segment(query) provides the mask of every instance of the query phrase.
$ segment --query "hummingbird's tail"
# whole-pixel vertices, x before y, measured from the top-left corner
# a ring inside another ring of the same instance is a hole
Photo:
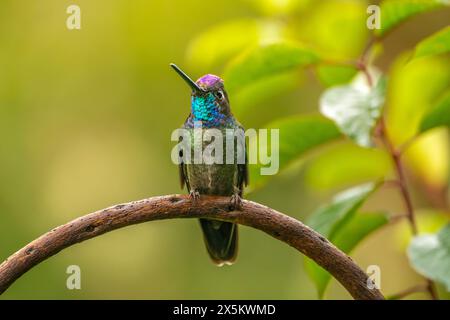
[[[215,264],[219,266],[226,264],[231,265],[236,260],[238,245],[238,234],[237,225],[232,223],[215,220],[205,219],[200,219],[200,223],[203,232],[205,244],[210,257]]]

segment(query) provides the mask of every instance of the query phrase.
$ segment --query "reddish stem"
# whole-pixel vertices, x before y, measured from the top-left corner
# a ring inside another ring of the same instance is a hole
[[[411,198],[407,185],[403,165],[401,159],[402,149],[395,148],[387,133],[383,117],[381,117],[379,121],[378,125],[375,129],[375,135],[379,137],[385,146],[394,164],[398,182],[397,184],[401,193],[406,209],[406,216],[408,219],[413,235],[418,235],[418,230]],[[368,42],[359,59],[356,63],[356,67],[364,73],[368,83],[369,87],[373,87],[373,80],[368,68],[368,58],[370,51],[375,43],[380,40],[380,38],[372,37]],[[432,280],[426,278],[426,288],[433,300],[437,300],[438,296],[434,284]]]
[[[414,236],[418,234],[418,230],[415,216],[411,198],[409,191],[407,187],[406,177],[404,172],[404,168],[401,159],[401,151],[395,148],[386,131],[384,120],[382,117],[379,122],[377,133],[385,146],[393,162],[397,177],[398,181],[398,186],[402,196],[402,198],[406,208],[406,215],[408,219],[411,229],[412,233]],[[427,283],[426,287],[430,295],[433,300],[437,300],[438,297],[433,281],[427,278],[426,279]]]
[[[428,287],[427,284],[423,284],[421,285],[417,285],[400,292],[389,297],[390,300],[395,300],[402,299],[412,294],[422,292],[426,292],[428,291]]]

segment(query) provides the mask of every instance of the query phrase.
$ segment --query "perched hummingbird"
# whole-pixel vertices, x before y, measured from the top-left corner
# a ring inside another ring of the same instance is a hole
[[[231,196],[231,205],[235,208],[240,206],[244,185],[248,184],[247,156],[244,162],[235,161],[231,164],[226,162],[209,164],[202,163],[198,164],[181,162],[179,166],[180,181],[182,189],[186,184],[190,197],[195,201],[201,195]],[[191,98],[191,111],[182,128],[187,129],[193,129],[196,123],[201,122],[202,129],[218,129],[223,133],[228,129],[243,130],[242,126],[235,118],[231,112],[227,93],[224,88],[223,80],[217,76],[209,74],[203,76],[195,82],[174,64],[170,65],[192,89]],[[238,245],[238,234],[237,225],[232,223],[209,219],[199,219],[206,247],[210,257],[216,265],[232,264],[236,260]],[[244,142],[241,151],[246,152]],[[206,146],[202,141],[202,149]],[[192,140],[189,142],[194,149]],[[233,147],[233,153],[238,151]],[[180,153],[180,159],[184,156]],[[234,160],[237,154],[233,154]],[[223,154],[225,159],[225,150]]]

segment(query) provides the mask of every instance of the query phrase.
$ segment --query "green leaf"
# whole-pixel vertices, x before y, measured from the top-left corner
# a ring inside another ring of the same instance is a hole
[[[278,120],[267,125],[269,136],[270,134],[270,129],[279,129],[279,171],[288,167],[290,163],[302,156],[306,152],[329,141],[339,138],[341,135],[333,122],[319,115],[302,115]],[[250,175],[250,191],[263,185],[271,175],[261,175],[261,168],[268,166],[260,163],[258,165],[249,165]],[[257,146],[253,139],[249,144],[249,149]],[[270,153],[271,147],[271,141],[269,138],[267,148]]]
[[[333,244],[344,252],[348,254],[363,240],[373,232],[385,225],[388,221],[388,214],[379,212],[381,213],[358,213],[335,235],[333,239],[329,239]],[[319,297],[322,298],[331,279],[331,275],[325,270],[316,264],[313,260],[306,258],[305,261],[305,266],[309,276],[312,278],[318,290]]]
[[[303,79],[302,74],[300,74],[296,71],[289,71],[291,72],[282,73],[269,77],[250,85],[244,87],[232,95],[231,99],[231,103],[233,107],[233,113],[239,118],[247,111],[254,112],[253,106],[260,106],[268,100],[274,97],[282,95],[295,90],[302,83]]]
[[[414,58],[418,58],[433,55],[446,53],[450,52],[450,28],[449,26],[421,41],[416,47],[414,55]]]
[[[250,85],[265,78],[292,70],[296,68],[313,64],[319,61],[319,57],[311,50],[290,42],[279,43],[262,46],[245,53],[232,62],[226,69],[224,75],[228,91],[233,92],[245,86]]]
[[[450,224],[448,224],[436,234],[431,234],[414,237],[408,249],[408,256],[411,264],[417,272],[429,278],[445,285],[448,291],[450,291]]]
[[[373,231],[378,229],[389,221],[388,214],[383,212],[384,213],[369,213],[363,214],[357,213],[348,224],[346,224],[340,232],[334,237],[333,242],[336,246],[346,253],[350,253],[356,246],[359,243],[369,234]]]
[[[344,191],[335,196],[333,200],[330,204],[321,207],[311,215],[307,222],[309,226],[327,238],[332,239],[336,232],[350,219],[369,196],[380,185],[376,183],[367,183]]]
[[[435,107],[430,110],[423,118],[420,127],[420,132],[423,132],[439,126],[445,126],[450,127],[450,91],[449,89],[438,102]]]
[[[347,190],[335,196],[333,200],[330,204],[321,207],[311,215],[307,222],[309,226],[335,244],[335,239],[340,239],[341,245],[349,250],[357,244],[362,238],[359,233],[348,232],[347,227],[349,223],[355,216],[357,210],[361,207],[364,202],[378,187],[379,183],[368,183]],[[322,298],[329,280],[329,276],[326,271],[312,261],[306,258],[305,264],[308,274],[314,282],[318,291],[319,297]],[[347,242],[345,242],[343,237],[348,237]],[[353,239],[353,234],[356,237]]]
[[[342,84],[347,83],[357,74],[356,68],[351,66],[341,66],[325,65],[321,65],[316,68],[319,80],[326,86],[333,86]]]
[[[349,85],[339,86],[330,88],[324,92],[320,100],[320,111],[327,117],[335,121],[341,131],[361,146],[368,147],[372,146],[372,132],[377,120],[381,114],[381,109],[384,103],[386,82],[382,76],[378,81],[375,87],[371,88],[360,80],[362,76],[361,74]]]
[[[416,135],[420,127],[421,122],[425,114],[431,111],[436,102],[448,89],[450,85],[450,74],[448,71],[450,67],[450,61],[441,56],[433,56],[422,59],[414,59],[408,63],[409,55],[402,55],[394,64],[389,78],[389,82],[387,106],[389,114],[386,120],[388,129],[395,144],[398,145],[404,143]]]
[[[431,56],[421,59],[415,59],[409,62],[410,54],[404,54],[394,64],[390,75],[386,107],[388,114],[386,125],[390,137],[396,146],[400,146],[416,136],[420,129],[424,116],[432,110],[438,100],[450,87],[450,60],[442,55]],[[445,127],[440,130],[436,128],[425,133],[414,139],[414,143],[408,147],[404,156],[405,163],[411,170],[414,176],[423,181],[437,190],[448,185],[449,156],[447,151],[449,138]]]
[[[340,188],[365,182],[377,180],[383,178],[390,172],[392,167],[391,160],[385,151],[375,148],[363,148],[351,143],[348,142],[340,144],[334,144],[313,158],[309,161],[305,171],[305,180],[308,185],[317,189],[321,189]]]
[[[321,56],[334,60],[346,60],[358,58],[366,43],[370,31],[365,27],[367,16],[366,12],[367,4],[365,1],[350,1],[334,0],[320,1],[314,0],[314,7],[309,10],[307,15],[303,15],[300,19],[293,19],[294,27],[299,40],[314,47]]]
[[[210,28],[199,35],[190,43],[187,54],[187,58],[189,63],[200,68],[210,68],[213,64],[223,62],[246,48],[256,45],[260,39],[263,23],[259,23],[254,20],[237,20],[218,25]]]
[[[376,30],[376,34],[382,36],[402,22],[411,17],[418,14],[442,7],[449,4],[449,0],[386,0],[381,3],[381,29]]]

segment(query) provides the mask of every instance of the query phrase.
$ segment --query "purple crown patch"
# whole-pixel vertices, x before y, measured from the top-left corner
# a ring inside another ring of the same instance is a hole
[[[209,74],[207,74],[198,79],[196,83],[201,86],[209,87],[213,86],[218,82],[222,82],[222,79],[219,77],[215,75]]]

